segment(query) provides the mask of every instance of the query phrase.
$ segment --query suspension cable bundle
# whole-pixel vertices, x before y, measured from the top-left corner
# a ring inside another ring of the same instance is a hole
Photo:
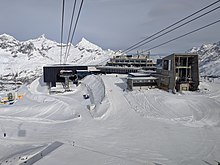
[[[220,0],[218,0],[214,2],[193,13],[186,17],[185,17],[161,30],[148,37],[147,37],[144,39],[131,46],[126,49],[123,50],[122,53],[127,53],[144,45],[148,43],[165,35],[175,30],[180,28],[181,27],[190,23],[208,14],[215,11],[220,8],[220,6],[217,7],[202,14],[186,22],[181,24],[178,26],[171,29],[170,28],[180,23],[197,14],[218,3]],[[149,50],[143,51],[145,52],[150,50],[152,49],[147,49]],[[179,38],[183,38],[181,37],[176,37]],[[164,45],[163,43],[161,46]],[[218,23],[218,21],[215,22]],[[201,30],[200,27],[199,29]],[[190,31],[189,33],[191,34]],[[159,47],[158,45],[157,47]],[[168,30],[169,29],[171,30]],[[166,31],[167,30],[169,31]],[[164,32],[165,31],[167,32]],[[165,33],[162,33],[163,32]],[[149,40],[150,39],[152,40]]]
[[[67,40],[66,48],[63,60],[63,64],[66,64],[67,60],[68,57],[70,52],[71,44],[73,41],[74,35],[76,30],[80,15],[83,5],[84,0],[81,0],[80,6],[78,12],[76,20],[75,18],[75,23],[73,27],[73,24],[74,18],[77,5],[77,0],[74,0],[73,3],[72,15],[71,16],[69,30]],[[63,0],[62,11],[62,17],[61,34],[61,50],[60,61],[60,65],[62,62],[62,58],[63,54],[62,50],[63,44],[62,46],[63,38],[63,31],[64,21],[65,5],[65,0]],[[73,28],[74,26],[74,30]]]

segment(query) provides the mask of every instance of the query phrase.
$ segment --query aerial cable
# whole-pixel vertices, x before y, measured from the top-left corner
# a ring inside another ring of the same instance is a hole
[[[214,5],[219,2],[220,2],[220,0],[218,0],[209,5],[203,8],[188,16],[176,22],[169,26],[154,34],[144,39],[137,43],[122,51],[123,52],[125,52],[131,49],[141,43],[155,36],[156,35],[157,35],[173,26],[191,17],[204,10]]]
[[[142,51],[144,52],[147,52],[156,48],[164,45],[176,40],[186,36],[195,32],[199,31],[215,24],[220,22],[220,20],[218,20],[214,22],[199,28],[189,32],[177,37],[165,42],[158,45],[150,48],[146,50]]]
[[[195,15],[208,8],[214,5],[219,2],[220,2],[220,0],[218,0],[205,7],[199,10],[184,18],[174,23],[163,29],[158,32],[157,32],[150,36],[140,41],[133,45],[122,51],[122,53],[127,51],[138,45],[143,42],[155,36],[168,29],[185,20]]]
[[[82,0],[80,6],[77,17],[74,28],[71,39],[70,43],[72,43],[73,39],[76,29],[80,15],[82,8],[84,0]],[[70,45],[68,48],[66,60],[66,62],[69,55],[70,49]]]
[[[71,19],[71,23],[70,24],[68,36],[66,50],[64,58],[64,63],[66,61],[67,55],[68,46],[71,46],[71,43],[69,43],[72,29],[74,15],[75,13],[76,4],[76,0],[75,0],[73,6],[72,14]]]
[[[60,59],[60,65],[62,62],[62,48],[63,36],[63,32],[64,20],[64,16],[65,4],[65,0],[63,0],[62,7],[62,19],[61,23],[62,21],[61,26],[61,46]]]
[[[163,33],[160,35],[151,39],[151,40],[145,42],[133,48],[128,51],[124,51],[126,52],[124,53],[129,52],[146,44],[152,41],[165,35],[183,26],[188,24],[189,23],[194,21],[212,12],[220,8],[220,6],[217,7],[211,10],[196,17],[178,26],[174,28],[173,28],[170,30],[164,33]]]

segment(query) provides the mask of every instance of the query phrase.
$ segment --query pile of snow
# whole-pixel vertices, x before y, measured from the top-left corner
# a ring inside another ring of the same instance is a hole
[[[101,77],[99,76],[94,75],[90,75],[90,76],[85,77],[81,84],[85,86],[87,89],[88,95],[89,93],[91,105],[88,105],[90,110],[91,110],[91,113],[94,118],[101,118],[106,113],[108,109],[108,105],[104,107],[100,105],[104,103],[107,104],[108,100],[105,96],[106,96],[105,91],[106,91],[104,82],[103,81]]]
[[[204,44],[200,47],[194,47],[187,52],[194,53],[198,53],[199,57],[199,63],[200,71],[202,75],[219,75],[220,77],[220,42],[216,42],[218,43],[210,44]]]

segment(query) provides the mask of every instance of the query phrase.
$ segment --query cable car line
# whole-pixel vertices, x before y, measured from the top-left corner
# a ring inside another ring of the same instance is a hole
[[[157,32],[150,36],[142,40],[131,46],[126,49],[123,50],[122,53],[129,51],[129,50],[143,42],[155,36],[168,29],[187,19],[195,15],[208,8],[214,5],[219,2],[220,2],[220,0],[218,0],[214,2],[195,12],[191,14],[176,22],[170,25],[163,29],[158,32]]]
[[[75,13],[76,4],[76,0],[74,0],[72,14],[71,19],[71,23],[70,24],[68,36],[66,49],[64,57],[64,63],[67,55],[68,46],[71,46],[71,43],[69,43],[72,29],[74,15]]]
[[[80,6],[77,17],[77,19],[76,19],[74,28],[70,42],[71,43],[72,43],[73,39],[76,29],[80,15],[83,5],[84,0],[82,0]],[[70,49],[70,45],[68,48],[67,55],[65,61],[66,62],[69,55]]]
[[[61,1],[63,2],[62,5],[62,18],[61,23],[62,21],[61,26],[61,46],[60,59],[60,65],[62,62],[62,49],[63,35],[63,30],[64,22],[64,18],[65,4],[65,0]]]
[[[192,31],[189,32],[177,37],[165,42],[158,45],[150,48],[146,50],[142,51],[144,52],[147,52],[156,48],[164,45],[171,42],[186,36],[190,34],[194,33],[201,30],[213,25],[219,23],[220,21],[220,20],[218,20],[214,22],[204,26],[196,29]]]
[[[211,10],[196,17],[178,26],[174,28],[173,28],[170,30],[164,33],[163,33],[160,35],[151,39],[151,40],[145,42],[133,48],[128,51],[125,51],[125,53],[129,52],[142,46],[150,42],[155,40],[156,39],[161,37],[175,30],[180,28],[181,27],[190,23],[208,14],[215,11],[216,10],[220,8],[220,6],[217,7]]]

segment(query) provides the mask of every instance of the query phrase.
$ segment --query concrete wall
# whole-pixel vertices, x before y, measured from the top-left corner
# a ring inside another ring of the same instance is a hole
[[[175,59],[176,57],[193,58],[193,62],[189,67],[187,62],[187,66],[181,66],[182,69],[187,68],[191,68],[191,73],[190,71],[193,83],[194,81],[194,88],[193,86],[192,90],[197,90],[199,83],[199,78],[198,59],[198,55],[194,54],[172,54],[162,59],[162,69],[158,71],[158,86],[163,89],[168,90],[175,90],[176,86],[176,68],[177,68]]]

